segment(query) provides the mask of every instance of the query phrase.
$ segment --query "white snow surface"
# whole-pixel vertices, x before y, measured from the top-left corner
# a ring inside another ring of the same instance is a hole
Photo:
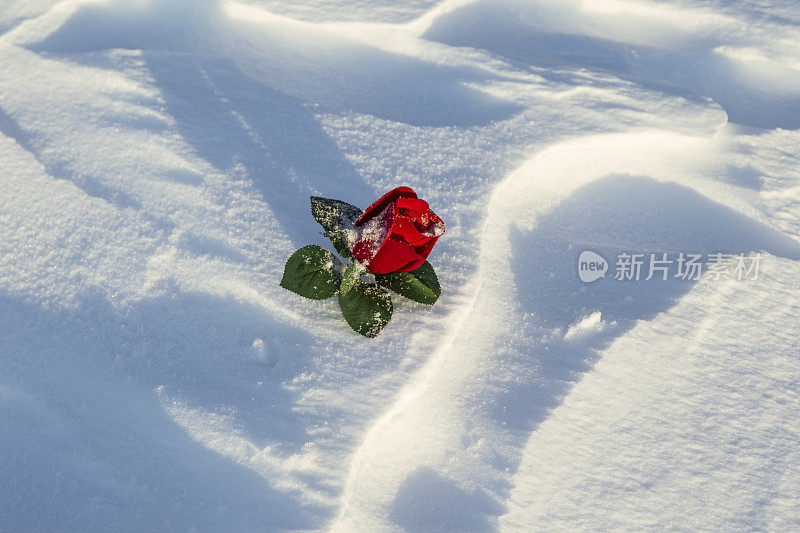
[[[1,0],[0,13],[0,531],[265,531],[798,530],[800,525],[800,6],[793,0],[419,0],[409,2],[320,0]],[[346,326],[335,300],[309,301],[278,287],[286,257],[305,244],[327,245],[309,211],[309,195],[337,198],[363,207],[400,184],[413,187],[448,226],[430,257],[444,290],[433,308],[394,297],[394,318],[376,339],[361,338]],[[620,251],[762,254],[758,280],[616,281],[579,282],[576,257],[587,248],[612,260]]]

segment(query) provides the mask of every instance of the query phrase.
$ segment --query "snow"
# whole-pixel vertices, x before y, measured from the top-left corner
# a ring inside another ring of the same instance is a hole
[[[369,531],[621,529],[793,530],[800,527],[800,432],[798,428],[800,280],[800,7],[791,0],[456,0],[403,2],[255,0],[8,0],[0,4],[0,484],[0,530],[95,531]],[[327,243],[309,212],[309,195],[337,198],[363,207],[400,184],[412,187],[448,227],[430,256],[444,291],[433,308],[395,297],[393,319],[375,340],[351,332],[334,300],[308,301],[279,287],[285,261],[301,245]],[[620,253],[761,255],[758,280],[614,280],[614,258]],[[582,284],[575,268],[583,250],[592,250],[610,262],[605,278]]]

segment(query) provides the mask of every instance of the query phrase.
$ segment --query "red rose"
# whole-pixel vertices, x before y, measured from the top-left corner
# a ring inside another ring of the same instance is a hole
[[[360,216],[354,224],[354,239],[351,245],[352,255],[361,262],[374,274],[384,274],[396,271],[413,271],[423,264],[438,239],[445,232],[445,225],[439,217],[431,211],[426,201],[419,199],[414,191],[408,187],[398,187],[384,195],[368,207]]]

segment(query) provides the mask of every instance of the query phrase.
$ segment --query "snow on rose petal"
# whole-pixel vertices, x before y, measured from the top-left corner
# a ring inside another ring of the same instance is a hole
[[[352,255],[360,261],[374,274],[385,274],[396,271],[411,271],[422,265],[438,239],[445,231],[445,224],[430,208],[427,202],[418,198],[415,192],[409,187],[399,187],[390,191],[374,202],[363,212],[354,225],[354,241],[351,248]]]

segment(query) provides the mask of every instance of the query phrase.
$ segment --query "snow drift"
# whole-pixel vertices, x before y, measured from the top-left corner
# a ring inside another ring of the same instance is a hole
[[[282,2],[67,0],[15,1],[0,6],[0,418],[0,530],[259,530],[470,531],[586,528],[789,529],[800,525],[796,401],[800,377],[797,355],[800,114],[800,12],[792,3],[502,0],[354,4],[319,0],[310,8]],[[334,302],[307,302],[278,287],[285,258],[302,243],[326,244],[308,213],[309,195],[340,198],[362,207],[397,185],[409,185],[422,194],[449,228],[432,254],[445,292],[433,309],[398,301],[401,310],[376,340],[358,338],[343,322]],[[574,261],[587,248],[611,257],[622,251],[762,254],[761,277],[756,281],[579,282]]]

